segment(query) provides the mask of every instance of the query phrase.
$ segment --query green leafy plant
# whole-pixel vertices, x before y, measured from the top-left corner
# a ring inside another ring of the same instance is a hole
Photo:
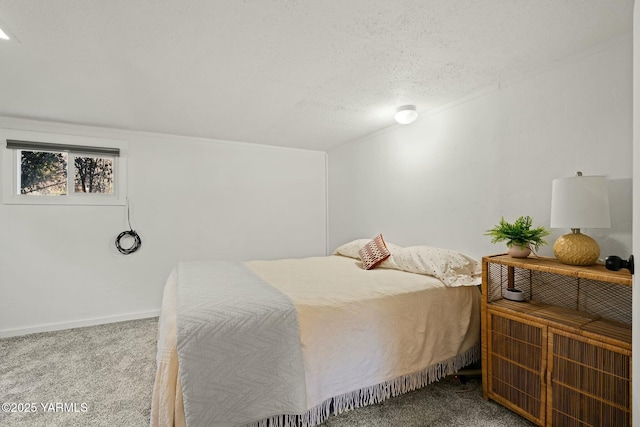
[[[510,248],[517,245],[521,250],[527,247],[538,250],[540,246],[548,244],[543,238],[551,233],[543,227],[532,228],[532,218],[529,216],[521,216],[512,224],[504,220],[503,216],[498,224],[484,234],[492,237],[492,243],[506,241],[506,246]]]

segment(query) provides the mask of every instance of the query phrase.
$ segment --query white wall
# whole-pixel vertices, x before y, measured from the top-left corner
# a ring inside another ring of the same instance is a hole
[[[487,90],[420,118],[411,125],[394,127],[374,135],[329,151],[329,251],[351,239],[373,236],[381,231],[388,241],[403,245],[423,244],[455,249],[476,257],[504,251],[504,246],[491,244],[484,232],[497,223],[501,216],[510,221],[521,215],[532,215],[535,224],[549,227],[551,183],[554,178],[574,175],[579,169],[586,175],[606,175],[609,179],[613,228],[608,230],[582,230],[598,239],[603,255],[616,254],[627,257],[631,249],[632,103],[632,44],[630,36],[548,66],[521,78]],[[554,230],[541,254],[551,256],[554,239],[570,230]]]
[[[139,251],[127,257],[115,250],[114,238],[128,228],[125,208],[121,206],[70,206],[0,205],[0,336],[4,336],[155,315],[159,312],[163,285],[170,271],[179,260],[208,259],[245,260],[324,255],[326,250],[326,154],[322,152],[298,150],[229,142],[36,122],[0,118],[0,127],[36,131],[124,139],[129,142],[129,195],[133,227],[141,236],[143,243]]]

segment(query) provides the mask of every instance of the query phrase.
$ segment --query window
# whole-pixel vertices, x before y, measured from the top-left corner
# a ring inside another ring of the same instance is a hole
[[[40,134],[12,131],[23,134],[16,137],[39,137],[26,139],[6,137],[5,170],[12,170],[11,176],[3,173],[4,187],[3,202],[18,204],[44,204],[117,205],[124,204],[126,197],[126,159],[122,154],[127,145],[122,141],[74,136]]]
[[[42,196],[65,196],[71,191],[77,193],[91,193],[114,194],[114,157],[105,155],[93,156],[78,154],[72,152],[18,149],[18,165],[20,180],[18,191],[21,195]],[[7,140],[8,148],[24,146],[24,141]],[[69,150],[77,149],[74,147]]]

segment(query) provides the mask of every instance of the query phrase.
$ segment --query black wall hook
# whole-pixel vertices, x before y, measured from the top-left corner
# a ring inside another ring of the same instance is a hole
[[[614,271],[618,271],[622,268],[627,268],[631,274],[634,274],[634,259],[633,255],[630,255],[629,259],[626,261],[617,256],[610,256],[606,257],[605,261],[605,265],[607,269]]]

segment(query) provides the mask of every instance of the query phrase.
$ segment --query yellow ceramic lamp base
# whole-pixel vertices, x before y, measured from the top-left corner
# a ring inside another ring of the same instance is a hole
[[[592,238],[579,232],[566,234],[558,238],[554,244],[553,248],[555,256],[562,264],[586,266],[595,264],[598,260],[600,253],[600,249],[598,243]]]

